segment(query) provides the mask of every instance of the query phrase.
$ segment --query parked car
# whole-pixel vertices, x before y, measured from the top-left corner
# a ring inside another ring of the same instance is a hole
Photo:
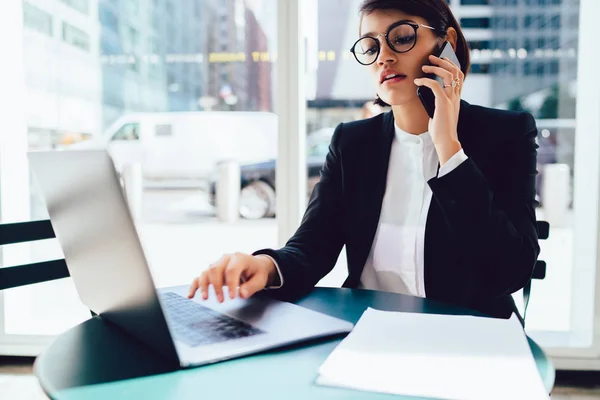
[[[257,219],[276,216],[276,177],[275,173],[276,167],[276,162],[274,158],[263,162],[244,164],[240,166],[241,178],[241,189],[239,205],[239,212],[242,217],[248,219]],[[314,187],[320,178],[320,172],[325,161],[334,128],[325,128],[310,134],[307,138],[307,194],[309,198]],[[214,173],[209,184],[209,201],[211,205],[216,206],[216,173]]]
[[[277,150],[277,117],[274,113],[260,112],[201,112],[134,113],[121,117],[114,123],[99,137],[65,147],[71,149],[107,148],[119,172],[126,163],[141,163],[143,177],[150,179],[193,179],[206,180],[217,161],[225,159],[236,159],[242,162],[249,163],[274,157]]]

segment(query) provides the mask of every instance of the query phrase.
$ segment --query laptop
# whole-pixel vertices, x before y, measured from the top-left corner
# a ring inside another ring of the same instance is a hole
[[[227,300],[220,305],[213,294],[204,302],[199,294],[193,299],[186,298],[188,285],[156,289],[129,207],[111,158],[105,150],[29,152],[30,166],[47,205],[49,216],[57,238],[63,250],[67,266],[81,300],[89,309],[149,346],[175,365],[183,367],[199,366],[317,338],[347,333],[354,327],[351,323],[288,303],[275,300],[261,293],[246,300],[241,299]]]

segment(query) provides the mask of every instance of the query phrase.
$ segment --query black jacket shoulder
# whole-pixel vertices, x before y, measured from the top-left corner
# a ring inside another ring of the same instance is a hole
[[[476,105],[472,105],[465,101],[461,101],[461,108],[458,125],[459,141],[474,142],[478,144],[486,143],[492,145],[510,142],[532,134],[537,134],[534,118],[531,113],[490,108]],[[343,123],[337,126],[332,142],[342,150],[348,146],[359,145],[365,141],[371,141],[379,134],[388,130],[393,130],[394,119],[392,110],[367,119]]]

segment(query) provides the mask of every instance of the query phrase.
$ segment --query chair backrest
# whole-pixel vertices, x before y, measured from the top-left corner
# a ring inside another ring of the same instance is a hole
[[[533,274],[532,279],[537,279],[541,280],[545,278],[546,272],[546,262],[542,260],[538,260],[536,263]],[[550,227],[549,223],[545,221],[537,221],[538,239],[540,240],[544,240],[548,239],[549,235]]]
[[[35,263],[5,267],[0,269],[0,290],[12,288],[59,279],[66,278],[70,276],[64,259],[60,259]],[[49,219],[48,220],[35,221],[5,224],[0,224],[0,245],[5,245],[29,242],[46,239],[54,238],[55,234]]]
[[[541,280],[545,279],[546,273],[546,262],[542,260],[538,260],[535,265],[532,277],[532,279],[537,279]],[[539,240],[544,240],[548,239],[549,235],[550,227],[549,223],[545,221],[537,221],[537,225],[538,237]],[[525,318],[530,297],[531,287],[531,282],[530,280],[523,289],[524,307],[524,313],[523,318]]]

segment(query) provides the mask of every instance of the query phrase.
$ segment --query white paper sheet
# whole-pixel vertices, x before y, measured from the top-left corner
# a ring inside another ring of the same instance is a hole
[[[525,335],[517,317],[513,315],[509,320],[463,316],[456,316],[379,311],[369,308],[365,312],[353,330],[331,354],[320,369],[316,384],[349,388],[359,390],[444,399],[479,400],[509,399],[514,400],[523,399],[532,400],[549,398],[536,366]]]

